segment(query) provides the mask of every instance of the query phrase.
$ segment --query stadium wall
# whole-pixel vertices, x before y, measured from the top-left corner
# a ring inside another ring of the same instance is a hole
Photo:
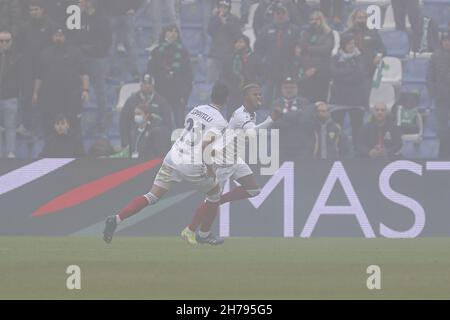
[[[274,176],[258,176],[263,192],[252,200],[222,206],[220,218],[214,227],[222,236],[241,237],[348,237],[383,238],[446,237],[450,235],[450,162],[421,162],[405,161],[387,162],[353,160],[341,162],[307,161],[299,163],[285,162]],[[160,160],[143,161],[116,159],[44,159],[33,162],[9,160],[0,160],[0,236],[96,236],[100,237],[105,216],[114,214],[136,196],[147,192],[159,167]],[[179,184],[156,206],[150,207],[121,225],[118,234],[125,236],[177,236],[190,219],[202,197],[185,184]],[[233,182],[226,187],[234,187]]]

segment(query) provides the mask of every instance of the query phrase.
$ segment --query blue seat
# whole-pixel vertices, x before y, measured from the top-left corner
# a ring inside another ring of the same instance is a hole
[[[439,29],[442,31],[447,30],[450,19],[450,0],[424,0],[423,11],[425,15],[429,16],[434,19],[439,26]]]
[[[205,53],[206,51],[206,42],[205,37],[203,33],[203,29],[200,27],[201,28],[196,27],[193,27],[189,28],[187,27],[183,29],[183,42],[187,49],[191,55],[201,55]]]
[[[399,58],[405,58],[410,51],[410,46],[408,34],[406,32],[395,30],[389,31],[380,32],[380,35],[385,46],[387,50],[387,56],[391,56]]]
[[[423,110],[430,108],[434,108],[433,107],[432,99],[430,98],[426,84],[421,84],[415,83],[417,84],[404,84],[401,89],[404,92],[415,92],[419,94],[420,95],[419,106],[420,109]]]
[[[426,77],[429,64],[430,60],[429,58],[408,58],[405,63],[403,70],[403,84],[421,84],[426,83]]]

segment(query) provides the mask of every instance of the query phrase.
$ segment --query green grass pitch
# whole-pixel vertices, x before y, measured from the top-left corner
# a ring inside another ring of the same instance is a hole
[[[220,247],[190,246],[177,238],[146,238],[116,237],[111,245],[105,245],[101,239],[71,237],[57,238],[0,237],[0,299],[210,299],[214,300],[231,299],[261,299],[265,300],[288,299],[450,299],[450,239],[418,239],[414,240],[312,239],[232,238]],[[66,270],[69,265],[78,265],[81,269],[81,290],[70,291],[66,287]],[[366,284],[369,275],[365,272],[370,265],[378,265],[381,269],[381,290],[368,290]]]

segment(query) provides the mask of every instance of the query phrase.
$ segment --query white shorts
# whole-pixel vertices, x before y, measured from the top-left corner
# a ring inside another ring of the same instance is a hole
[[[238,163],[240,164],[236,164],[228,166],[217,166],[216,169],[216,173],[217,179],[222,189],[228,179],[239,180],[239,179],[253,174],[253,172],[249,166],[245,163]]]
[[[190,165],[186,164],[176,165],[169,163],[165,160],[162,165],[155,179],[154,184],[158,186],[167,190],[171,188],[172,183],[177,183],[185,181],[193,185],[195,189],[196,189],[206,194],[215,188],[218,184],[216,180],[212,178],[207,175],[206,167],[201,165]]]

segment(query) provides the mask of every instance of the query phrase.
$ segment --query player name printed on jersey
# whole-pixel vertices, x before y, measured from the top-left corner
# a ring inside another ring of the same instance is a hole
[[[203,105],[195,108],[186,116],[184,129],[176,130],[172,135],[172,141],[176,141],[166,159],[166,163],[177,165],[211,165],[228,166],[243,163],[247,160],[250,165],[261,165],[261,175],[271,175],[279,169],[279,135],[278,130],[271,130],[270,133],[265,129],[254,130],[256,123],[255,115],[250,114],[242,107],[234,113],[229,124],[218,109],[211,105]],[[213,143],[205,147],[204,142],[212,139]],[[269,144],[271,148],[269,154]]]

